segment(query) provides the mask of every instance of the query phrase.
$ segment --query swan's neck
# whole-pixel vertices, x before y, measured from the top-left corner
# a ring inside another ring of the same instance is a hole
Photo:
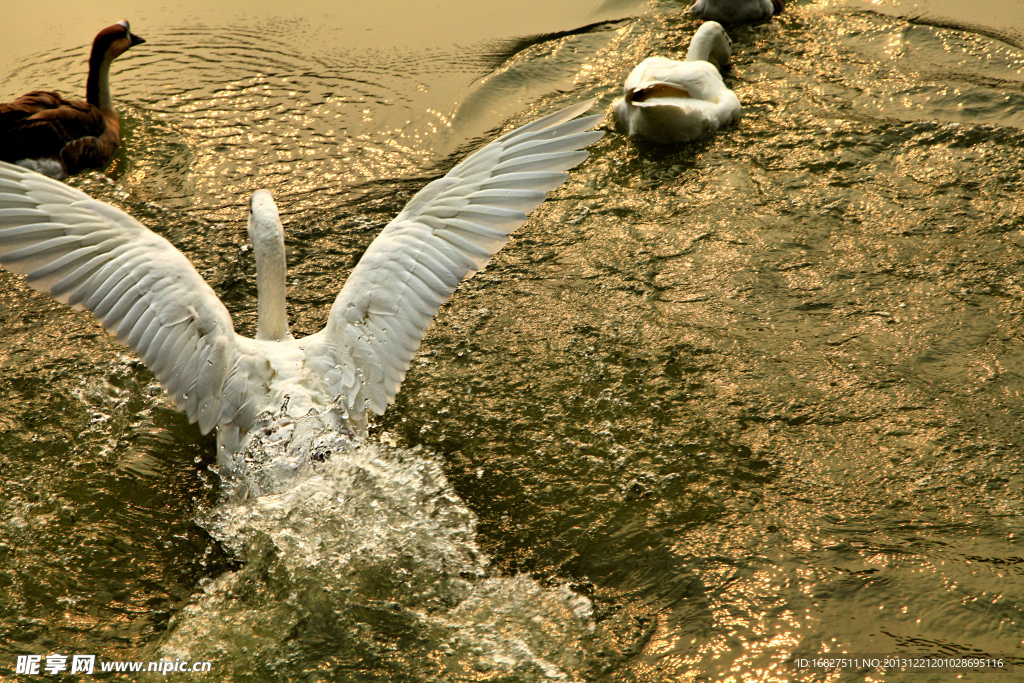
[[[87,83],[87,101],[105,113],[113,115],[114,111],[109,86],[109,76],[110,68],[113,58],[109,57],[104,53],[94,49],[90,59],[90,65]]]
[[[261,234],[252,236],[256,263],[258,299],[258,321],[256,338],[262,340],[283,340],[290,337],[286,308],[286,266],[283,233],[278,231],[275,235]]]
[[[695,35],[688,49],[686,61],[706,61],[721,69],[728,65],[731,57],[731,47],[728,41],[722,35],[711,32],[699,32]]]

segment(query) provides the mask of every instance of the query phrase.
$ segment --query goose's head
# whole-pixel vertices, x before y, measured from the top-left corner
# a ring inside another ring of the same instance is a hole
[[[100,31],[94,40],[92,51],[93,58],[99,57],[105,60],[111,60],[119,56],[132,47],[145,42],[143,38],[132,33],[128,20],[123,20]]]
[[[731,40],[724,28],[720,23],[713,21],[706,21],[701,25],[692,38],[687,54],[686,61],[707,61],[723,71],[728,68],[731,57]]]

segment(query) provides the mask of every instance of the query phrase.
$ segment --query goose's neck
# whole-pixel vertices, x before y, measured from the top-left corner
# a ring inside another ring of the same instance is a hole
[[[95,49],[91,55],[87,86],[87,101],[98,108],[106,114],[115,115],[110,94],[109,83],[109,75],[112,58],[107,58],[106,54]]]
[[[290,337],[286,308],[286,265],[283,233],[271,236],[263,235],[253,241],[257,275],[258,309],[257,340],[283,340]]]
[[[706,61],[721,69],[729,63],[731,55],[731,46],[723,37],[711,32],[697,32],[691,43],[687,52],[686,61]]]

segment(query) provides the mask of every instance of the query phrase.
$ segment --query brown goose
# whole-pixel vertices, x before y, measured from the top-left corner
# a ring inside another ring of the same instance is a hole
[[[66,100],[55,92],[33,91],[7,104],[0,104],[0,160],[12,162],[56,178],[62,178],[89,168],[100,168],[106,165],[116,150],[120,140],[120,125],[118,115],[113,106],[109,89],[109,71],[112,61],[133,46],[145,42],[143,38],[131,33],[128,21],[124,20],[100,31],[94,40],[90,58],[86,100]]]

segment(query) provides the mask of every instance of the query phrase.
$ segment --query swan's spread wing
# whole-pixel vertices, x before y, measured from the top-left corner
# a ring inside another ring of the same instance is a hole
[[[222,413],[233,413],[237,407],[222,405],[222,389],[234,352],[234,334],[229,312],[187,259],[172,245],[123,212],[59,182],[14,165],[0,162],[0,264],[23,276],[34,289],[47,292],[63,302],[92,311],[109,331],[114,332],[144,360],[192,422],[198,421],[204,434],[217,424]]]
[[[379,415],[392,402],[427,328],[436,312],[462,279],[482,268],[491,256],[505,244],[509,234],[525,222],[527,213],[543,202],[547,192],[561,185],[567,177],[566,170],[582,162],[589,154],[581,149],[599,139],[604,133],[589,130],[601,116],[573,119],[591,107],[592,101],[575,105],[515,130],[494,141],[421,190],[367,249],[333,304],[326,328],[305,340],[306,366],[324,378],[335,396],[343,396],[348,408],[361,415],[368,408]]]

